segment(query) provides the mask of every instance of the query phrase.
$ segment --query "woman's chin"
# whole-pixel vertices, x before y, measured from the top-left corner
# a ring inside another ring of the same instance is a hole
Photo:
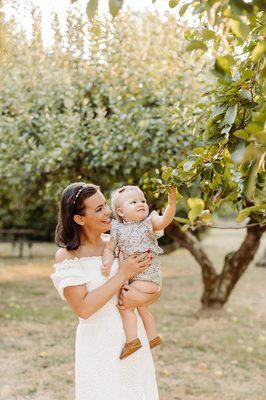
[[[103,233],[107,232],[111,230],[111,223],[104,223],[102,224],[103,228]]]

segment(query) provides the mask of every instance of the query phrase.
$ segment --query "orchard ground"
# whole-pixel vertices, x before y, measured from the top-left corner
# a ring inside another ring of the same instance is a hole
[[[266,269],[256,267],[252,264],[238,284],[223,312],[207,317],[197,317],[202,289],[200,268],[186,249],[179,249],[170,254],[162,256],[164,279],[164,290],[161,299],[152,307],[163,342],[161,347],[154,349],[154,356],[160,393],[160,400],[264,400],[266,391],[266,315],[266,296],[265,287]],[[8,258],[0,258],[0,287],[1,291],[0,318],[1,357],[0,372],[0,400],[67,400],[74,399],[74,354],[75,332],[77,320],[66,303],[62,302],[48,277],[52,272],[52,256],[55,249],[53,245],[46,244],[32,247],[35,258],[19,260]],[[217,269],[221,267],[224,254],[238,246],[245,233],[241,230],[211,230],[209,235],[204,238],[203,244],[211,259],[216,262]],[[266,242],[265,236],[255,259],[261,255]],[[0,248],[1,255],[7,250],[5,246]]]

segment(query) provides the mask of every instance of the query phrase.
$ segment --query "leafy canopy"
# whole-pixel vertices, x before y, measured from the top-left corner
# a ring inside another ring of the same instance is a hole
[[[61,192],[66,185],[73,181],[84,180],[100,184],[104,192],[122,184],[140,184],[150,199],[160,208],[166,196],[154,200],[153,192],[157,187],[155,170],[167,164],[173,167],[191,152],[197,133],[196,118],[204,118],[201,108],[196,106],[197,93],[202,92],[208,84],[208,77],[201,74],[202,64],[208,60],[198,61],[196,56],[186,57],[184,43],[185,28],[178,25],[174,18],[170,17],[163,23],[158,15],[148,15],[142,19],[134,15],[119,16],[113,23],[95,20],[92,24],[83,21],[82,16],[68,15],[68,36],[62,37],[56,17],[53,22],[55,37],[54,47],[47,50],[43,48],[40,32],[41,23],[38,12],[34,12],[34,37],[30,44],[22,33],[11,34],[15,51],[0,68],[0,103],[1,119],[0,123],[1,223],[5,226],[30,226],[45,235],[52,231],[55,225],[58,200]]]

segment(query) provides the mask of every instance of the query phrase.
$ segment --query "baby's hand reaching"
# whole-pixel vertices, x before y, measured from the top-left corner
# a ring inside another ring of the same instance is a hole
[[[111,269],[111,265],[110,265],[107,263],[103,263],[102,267],[101,267],[103,275],[108,277],[110,274]]]
[[[177,192],[175,187],[173,186],[171,186],[169,190],[168,197],[168,204],[173,205],[177,204],[176,203]]]

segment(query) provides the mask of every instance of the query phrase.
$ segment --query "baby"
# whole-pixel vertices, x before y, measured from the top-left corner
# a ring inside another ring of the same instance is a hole
[[[148,251],[152,260],[150,267],[130,280],[129,284],[133,286],[138,290],[145,293],[154,293],[158,291],[162,284],[162,280],[160,268],[160,263],[158,255],[163,252],[159,246],[157,241],[158,233],[169,225],[172,221],[175,215],[176,207],[176,189],[171,186],[168,196],[168,204],[162,216],[159,216],[155,210],[149,216],[149,208],[143,193],[137,186],[125,186],[114,191],[111,196],[111,205],[116,218],[112,223],[110,240],[105,249],[103,255],[103,260],[102,273],[108,276],[115,257],[116,250],[121,251],[126,257],[134,253],[142,253]],[[136,351],[142,346],[137,334],[137,319],[134,310],[126,309],[119,309],[122,319],[126,337],[126,342],[119,359],[124,359]],[[148,306],[144,306],[138,307],[138,311],[141,317],[149,340],[150,348],[153,348],[161,343],[161,339],[157,334],[154,320]]]

